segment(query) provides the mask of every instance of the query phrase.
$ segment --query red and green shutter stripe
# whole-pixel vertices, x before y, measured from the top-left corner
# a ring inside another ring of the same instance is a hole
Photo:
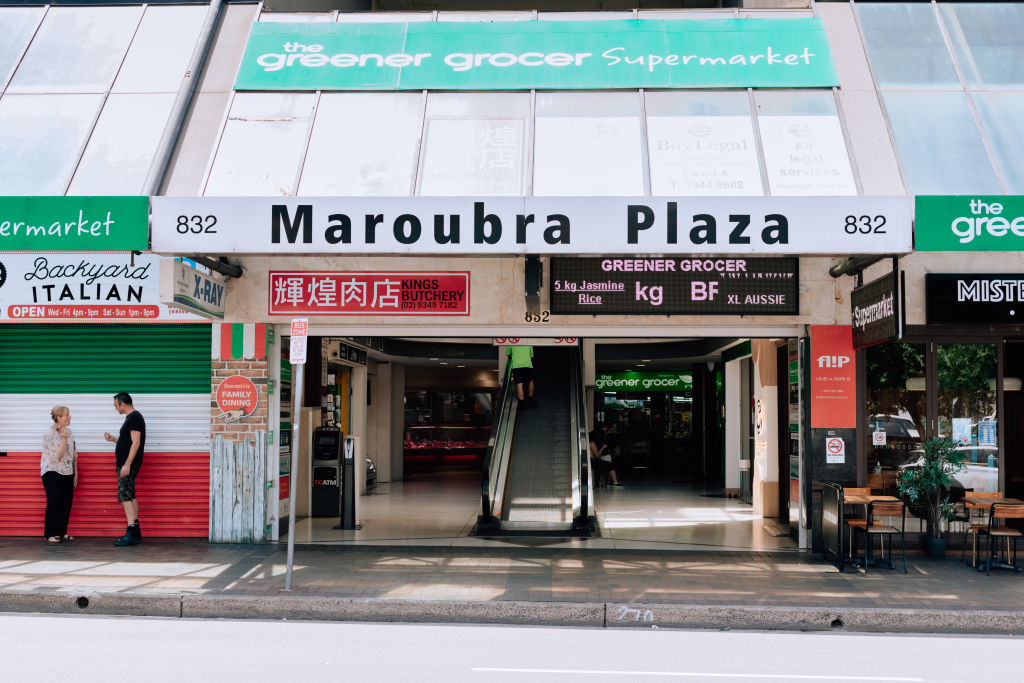
[[[220,339],[220,360],[262,360],[266,358],[267,336],[267,325],[263,323],[223,323],[219,325]],[[252,348],[250,353],[246,352],[247,341]]]

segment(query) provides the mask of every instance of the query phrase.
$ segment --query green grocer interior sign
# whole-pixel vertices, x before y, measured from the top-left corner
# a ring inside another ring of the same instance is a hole
[[[622,372],[620,373],[599,373],[596,378],[595,385],[595,390],[609,391],[692,391],[692,374],[688,372]]]
[[[0,197],[0,251],[142,251],[149,247],[149,206],[147,197],[36,197]]]
[[[824,28],[819,18],[777,19],[359,23],[254,23],[235,84],[235,90],[423,90],[595,89],[743,87],[830,87],[838,84]]]
[[[959,195],[955,196],[916,196],[915,201],[914,233],[916,251],[1024,251],[1024,196],[998,195]]]

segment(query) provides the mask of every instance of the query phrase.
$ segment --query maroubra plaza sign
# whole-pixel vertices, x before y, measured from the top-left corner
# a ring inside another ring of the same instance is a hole
[[[418,197],[152,197],[152,250],[161,254],[272,254],[526,254],[579,255],[675,253],[739,254],[897,254],[911,251],[911,199],[901,197]]]
[[[434,89],[460,90],[754,87],[830,87],[838,84],[824,28],[819,18],[774,19],[359,23],[254,23],[234,87],[238,90],[411,90]]]

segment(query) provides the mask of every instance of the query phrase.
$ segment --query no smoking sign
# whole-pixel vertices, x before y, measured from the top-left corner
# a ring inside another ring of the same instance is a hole
[[[843,439],[839,437],[830,437],[826,439],[826,462],[829,464],[841,464],[845,463],[845,443]]]

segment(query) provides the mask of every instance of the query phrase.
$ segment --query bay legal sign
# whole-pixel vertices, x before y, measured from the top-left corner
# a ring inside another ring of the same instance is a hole
[[[635,254],[664,253],[751,254],[897,254],[911,251],[911,204],[908,197],[844,197],[358,197],[152,197],[152,250],[162,253],[273,254],[287,253],[356,254]]]
[[[73,197],[12,196],[0,198],[0,251],[141,251],[148,249],[148,198],[131,196],[123,197]]]
[[[293,23],[254,22],[234,87],[238,90],[477,90],[753,87],[828,87],[839,85],[822,21],[815,18],[789,19],[641,20],[581,21],[356,23],[335,22]]]

